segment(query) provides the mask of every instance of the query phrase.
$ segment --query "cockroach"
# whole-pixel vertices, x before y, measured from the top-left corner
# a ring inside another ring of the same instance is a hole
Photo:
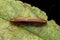
[[[46,20],[39,18],[27,18],[21,17],[17,17],[10,20],[10,22],[14,24],[14,23],[17,24],[27,24],[27,23],[36,25],[37,24],[46,24],[48,22]]]

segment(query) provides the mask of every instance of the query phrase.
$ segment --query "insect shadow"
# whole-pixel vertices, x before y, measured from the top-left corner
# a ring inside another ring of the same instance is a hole
[[[41,27],[46,25],[47,23],[46,24],[34,23],[29,23],[24,22],[20,23],[12,23],[10,24],[14,25],[18,27],[22,27],[26,26],[31,27]]]

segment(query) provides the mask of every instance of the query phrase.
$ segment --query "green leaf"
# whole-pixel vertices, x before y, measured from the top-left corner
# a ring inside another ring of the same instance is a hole
[[[39,8],[29,5],[31,4],[24,3],[20,1],[10,0],[0,0],[0,40],[60,40],[60,26],[57,25],[53,20],[49,21],[48,20],[46,25],[43,25],[34,26],[30,25],[26,25],[20,26],[14,25],[10,23],[10,19],[17,17],[23,17],[34,18],[38,18],[39,17],[43,19],[47,20],[47,18],[46,13],[39,9]]]

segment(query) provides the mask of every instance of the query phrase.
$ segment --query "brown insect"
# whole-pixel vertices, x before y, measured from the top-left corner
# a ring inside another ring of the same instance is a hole
[[[10,20],[10,22],[14,24],[14,23],[17,24],[25,24],[29,23],[30,25],[30,23],[35,25],[38,24],[46,24],[48,22],[46,20],[39,18],[25,18],[21,17],[17,17]]]

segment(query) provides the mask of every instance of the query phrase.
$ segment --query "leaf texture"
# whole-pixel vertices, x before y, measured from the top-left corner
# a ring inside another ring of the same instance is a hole
[[[60,40],[60,26],[57,25],[54,21],[55,20],[48,21],[46,25],[40,25],[36,26],[28,25],[21,25],[23,26],[19,25],[21,26],[13,25],[10,23],[10,19],[17,17],[22,17],[35,18],[39,18],[37,17],[47,20],[47,17],[45,12],[36,7],[29,5],[31,4],[24,3],[20,1],[10,0],[0,0],[0,40]]]

